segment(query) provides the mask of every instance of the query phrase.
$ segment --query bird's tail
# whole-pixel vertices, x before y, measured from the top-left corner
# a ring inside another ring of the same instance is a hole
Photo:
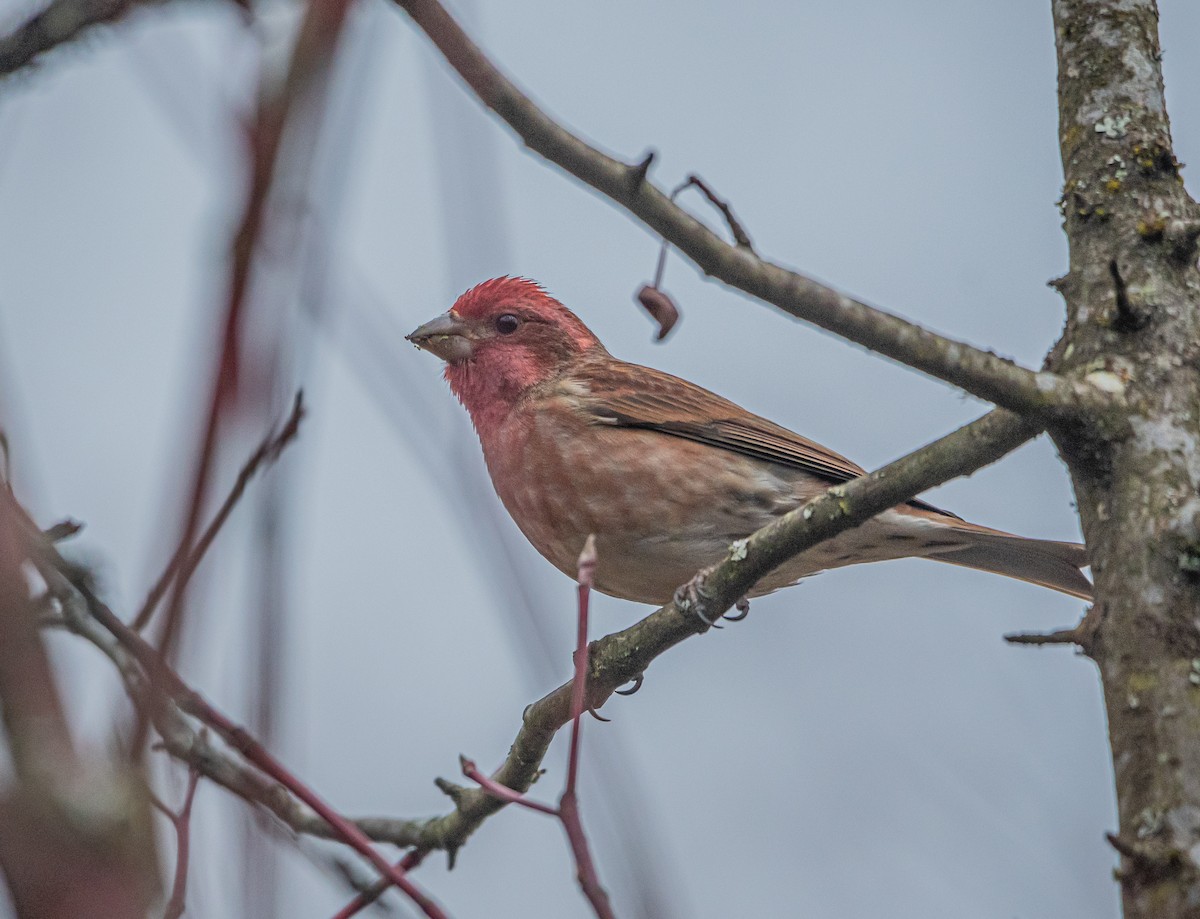
[[[1085,548],[1081,544],[1024,538],[980,527],[978,531],[970,530],[971,544],[965,547],[929,555],[930,559],[996,573],[1053,589],[1089,601],[1093,600],[1093,586],[1080,569],[1088,565]]]

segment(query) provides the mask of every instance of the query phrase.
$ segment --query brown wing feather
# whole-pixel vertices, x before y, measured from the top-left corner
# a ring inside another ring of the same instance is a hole
[[[590,395],[584,401],[594,412],[599,423],[661,432],[798,470],[826,479],[833,485],[862,476],[866,470],[846,458],[813,441],[757,415],[697,385],[661,371],[616,361],[606,355],[602,373],[591,374],[586,367],[575,377],[587,385]],[[911,505],[957,520],[956,516],[916,499]]]
[[[815,474],[836,482],[844,482],[863,474],[862,468],[819,444],[749,412],[734,403],[690,382],[657,370],[614,361],[608,357],[601,374],[590,375],[586,369],[576,377],[587,385],[590,395],[584,402],[594,411],[599,422],[619,426],[659,431]]]

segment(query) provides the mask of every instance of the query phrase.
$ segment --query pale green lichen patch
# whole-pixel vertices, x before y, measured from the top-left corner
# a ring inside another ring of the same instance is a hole
[[[1094,124],[1094,131],[1103,134],[1110,139],[1118,139],[1125,136],[1132,116],[1126,112],[1115,117],[1108,113],[1099,121]]]

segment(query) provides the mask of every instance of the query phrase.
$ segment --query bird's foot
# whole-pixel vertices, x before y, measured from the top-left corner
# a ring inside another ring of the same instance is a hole
[[[704,569],[699,572],[685,584],[680,586],[674,594],[673,601],[676,607],[683,612],[693,612],[707,627],[719,629],[723,627],[715,620],[711,620],[703,613],[709,601],[702,590],[706,579],[714,568],[710,567]]]

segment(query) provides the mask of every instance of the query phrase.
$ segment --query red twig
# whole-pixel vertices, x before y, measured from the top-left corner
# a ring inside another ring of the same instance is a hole
[[[587,680],[589,668],[588,623],[589,599],[597,562],[597,555],[594,536],[589,535],[578,561],[578,625],[571,704],[572,726],[566,786],[557,808],[530,799],[518,791],[497,782],[480,771],[474,761],[459,755],[463,773],[491,795],[503,801],[556,817],[562,822],[576,863],[578,880],[598,919],[616,919],[607,894],[600,883],[586,838],[579,812],[576,790],[579,764],[581,719],[587,709]],[[333,919],[347,919],[375,900],[387,889],[390,879],[386,879],[369,890],[361,894],[339,912]]]
[[[589,598],[597,562],[597,556],[594,535],[589,535],[578,561],[578,628],[571,710],[572,714],[572,728],[566,787],[559,803],[559,814],[576,862],[578,880],[598,919],[616,919],[606,892],[600,883],[580,817],[576,790],[580,753],[582,715],[587,708],[587,680],[590,664],[588,637]]]
[[[463,759],[463,772],[491,794],[503,800],[558,817],[563,825],[576,863],[578,880],[598,919],[616,919],[609,898],[601,884],[591,855],[578,807],[577,786],[581,744],[581,718],[587,709],[587,680],[590,664],[588,638],[589,599],[597,563],[597,555],[594,536],[590,534],[578,559],[578,622],[571,704],[572,721],[566,786],[556,809],[532,800],[482,774],[471,760]]]
[[[178,919],[185,912],[185,907],[190,849],[190,822],[193,805],[201,774],[193,767],[189,773],[189,778],[184,800],[179,812],[173,812],[160,799],[152,795],[151,800],[155,807],[172,823],[176,833],[177,849],[175,869],[171,895],[164,909],[163,919]]]
[[[190,579],[243,495],[250,481],[263,465],[273,463],[296,436],[305,413],[302,392],[297,392],[290,415],[282,427],[268,435],[244,464],[223,503],[194,545],[181,542],[161,575],[149,592],[145,601],[132,622],[132,627],[140,631],[148,624],[157,607],[177,576],[184,580]]]
[[[556,817],[561,816],[560,811],[549,805],[529,799],[519,792],[498,783],[480,771],[475,762],[460,755],[460,761],[464,775],[476,782],[491,795],[501,800],[518,805]]]
[[[376,901],[392,885],[384,878],[368,889],[361,892],[335,915],[332,919],[349,919]],[[399,870],[410,871],[418,867],[428,853],[424,850],[415,848],[410,850],[396,865]]]
[[[295,46],[283,89],[274,95],[265,93],[252,132],[252,179],[244,213],[233,247],[233,261],[223,323],[219,356],[214,368],[209,404],[197,456],[187,508],[179,542],[187,555],[196,536],[214,467],[221,420],[236,405],[240,355],[240,333],[255,253],[265,220],[266,209],[288,117],[298,99],[328,70],[351,0],[310,0]],[[184,614],[189,572],[181,571],[171,592],[159,645],[167,662],[173,660],[174,649]],[[133,750],[138,754],[144,743],[149,724],[140,716],[135,729]]]
[[[572,691],[571,711],[572,715],[572,728],[569,751],[568,773],[565,794],[575,794],[581,738],[580,726],[581,718],[586,708],[586,685],[589,666],[588,627],[589,599],[597,562],[597,556],[594,535],[589,535],[578,560],[578,601],[577,642],[574,657],[575,670]]]
[[[360,828],[335,810],[284,766],[247,731],[228,718],[182,680],[156,649],[112,612],[94,593],[86,583],[76,583],[96,618],[138,661],[148,674],[152,687],[175,700],[179,707],[213,729],[248,761],[294,794],[329,824],[339,840],[353,848],[363,856],[391,883],[401,888],[429,919],[448,919],[440,906],[410,881],[402,869],[389,863],[375,848]]]

